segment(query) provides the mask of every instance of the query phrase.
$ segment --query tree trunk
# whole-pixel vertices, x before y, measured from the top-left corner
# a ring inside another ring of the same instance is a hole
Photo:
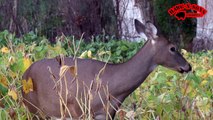
[[[209,50],[213,49],[213,16],[212,18],[213,14],[213,1],[207,0],[198,0],[198,5],[202,6],[203,7],[207,10],[207,14],[203,17],[201,18],[197,18],[197,31],[196,36],[193,41],[193,52],[197,52],[203,50]]]
[[[134,23],[134,19],[137,19],[144,23],[144,22],[149,21],[153,22],[154,21],[153,10],[153,4],[152,6],[153,0],[114,0],[114,4],[117,17],[117,23],[118,27],[117,27],[119,32],[119,36],[123,39],[131,40],[136,41],[141,40],[141,39],[140,35],[136,32]]]

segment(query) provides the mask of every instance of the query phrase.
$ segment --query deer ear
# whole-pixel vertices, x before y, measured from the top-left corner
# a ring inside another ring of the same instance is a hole
[[[145,29],[146,29],[145,25],[140,22],[140,21],[136,19],[134,20],[135,26],[135,28],[138,34],[140,34],[140,37],[144,39],[145,39],[146,42],[148,39],[148,37],[145,33]]]
[[[145,25],[141,23],[141,22],[136,19],[134,20],[135,24],[135,28],[138,33],[142,35],[145,34],[146,38],[151,39],[158,37],[157,36],[157,28],[150,22],[148,20],[148,23],[147,21]]]
[[[145,25],[140,22],[140,21],[136,19],[134,20],[135,26],[136,31],[140,34],[141,33],[145,33],[145,29],[146,29]]]
[[[154,38],[158,37],[157,36],[157,28],[149,21],[147,21],[145,25],[146,28],[145,33],[146,34]]]

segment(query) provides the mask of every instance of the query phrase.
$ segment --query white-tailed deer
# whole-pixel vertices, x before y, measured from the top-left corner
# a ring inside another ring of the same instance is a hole
[[[61,79],[61,89],[62,87],[61,97],[56,90],[58,81],[55,82],[51,79],[59,80],[60,78],[59,74],[61,65],[59,61],[55,58],[51,59],[43,59],[32,64],[23,76],[23,79],[27,80],[31,78],[33,82],[33,91],[26,93],[22,92],[24,99],[24,104],[28,107],[29,111],[36,114],[38,111],[42,111],[44,115],[52,117],[60,118],[62,114],[61,109],[60,99],[62,97],[66,104],[62,108],[64,108],[64,117],[68,117],[72,116],[73,119],[77,119],[84,118],[84,114],[83,109],[80,103],[86,104],[88,105],[87,109],[91,115],[93,119],[100,120],[113,119],[117,110],[128,95],[132,93],[136,88],[140,86],[149,74],[159,65],[175,70],[181,73],[190,71],[191,67],[190,65],[177,50],[176,46],[172,44],[162,36],[157,36],[157,30],[154,25],[148,22],[145,25],[137,20],[134,20],[137,33],[143,33],[147,36],[148,40],[144,46],[140,49],[138,53],[125,63],[117,64],[111,64],[89,59],[79,59],[73,60],[73,58],[65,57],[64,60],[64,64],[68,66],[75,66],[76,61],[76,71],[77,75],[71,74],[71,72],[65,72],[65,79]]]

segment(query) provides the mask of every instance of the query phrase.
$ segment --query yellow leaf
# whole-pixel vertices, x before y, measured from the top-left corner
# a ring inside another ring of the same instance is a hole
[[[208,78],[208,74],[203,74],[202,73],[201,78],[204,79]]]
[[[16,92],[13,90],[9,90],[8,95],[10,96],[16,101],[18,97]]]
[[[212,76],[213,76],[213,69],[210,70],[209,69],[207,73]]]
[[[206,80],[204,80],[201,82],[201,86],[203,86],[207,84],[209,82]]]
[[[87,52],[87,56],[90,58],[92,58],[92,52],[90,50]]]
[[[2,49],[1,47],[1,52],[4,53],[9,53],[10,51],[7,47],[3,47]]]
[[[77,71],[75,66],[71,66],[70,69],[71,75],[73,76],[77,76]]]
[[[79,58],[85,58],[85,57],[87,53],[87,51],[84,51],[80,56]]]
[[[24,65],[23,72],[27,70],[32,63],[32,62],[29,58],[25,57],[24,56],[23,63]]]
[[[26,94],[30,92],[31,91],[33,91],[33,85],[32,78],[29,78],[28,81],[24,80],[22,80],[23,90],[24,93]]]
[[[0,77],[0,82],[3,86],[7,88],[8,87],[8,83],[6,77],[2,77],[1,79]]]
[[[181,53],[185,55],[187,54],[187,51],[185,49],[181,49]]]

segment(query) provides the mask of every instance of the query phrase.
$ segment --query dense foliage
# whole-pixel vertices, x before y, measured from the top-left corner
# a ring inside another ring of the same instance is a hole
[[[172,119],[179,119],[183,120],[188,119],[212,119],[213,115],[213,64],[213,51],[203,52],[192,54],[182,50],[182,52],[186,58],[193,66],[193,72],[183,75],[168,69],[162,67],[158,67],[136,91],[129,97],[126,100],[117,114],[117,118],[121,118],[125,117],[126,119],[131,117],[137,119],[155,119],[159,118],[163,120]],[[12,34],[7,31],[0,32],[0,109],[0,120],[15,119],[25,120],[31,115],[27,112],[22,103],[21,90],[21,86],[28,83],[23,83],[21,77],[24,71],[35,61],[45,58],[52,58],[60,54],[63,54],[67,56],[73,56],[75,55],[82,58],[88,58],[117,63],[124,62],[130,58],[142,47],[143,43],[130,42],[126,41],[119,41],[111,40],[110,42],[106,43],[98,41],[87,44],[80,40],[76,40],[72,37],[68,37],[62,36],[58,38],[56,44],[50,44],[46,38],[38,36],[33,33],[26,34],[21,38],[16,38],[14,34]],[[79,43],[81,47],[78,47]]]

